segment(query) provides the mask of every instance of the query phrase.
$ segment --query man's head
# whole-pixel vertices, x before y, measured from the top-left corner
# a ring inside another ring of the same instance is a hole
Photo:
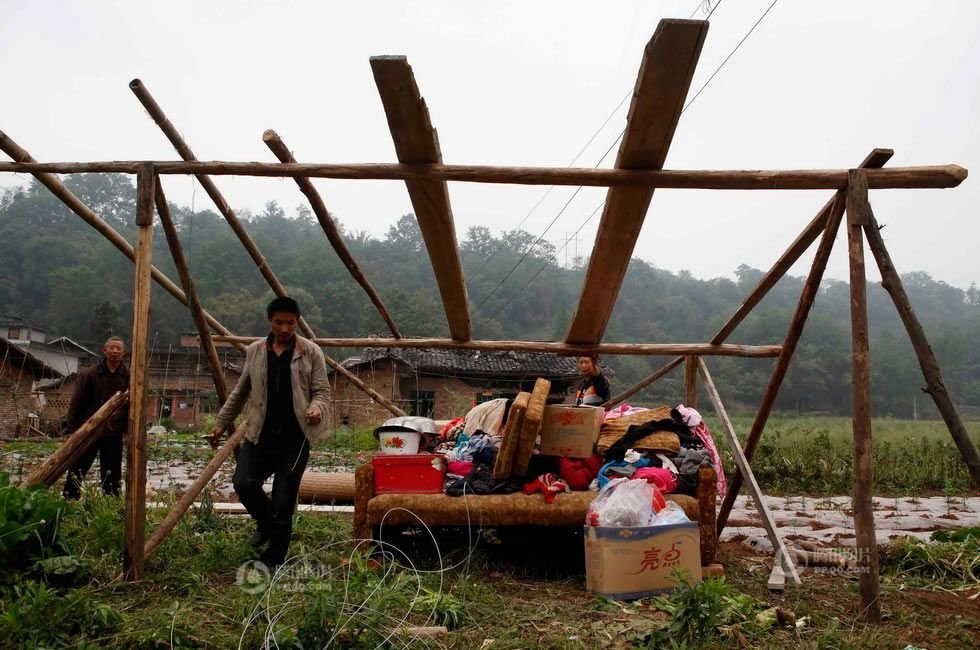
[[[300,314],[299,306],[295,300],[285,296],[275,298],[267,307],[267,316],[269,320],[271,331],[276,342],[286,344],[290,342],[294,337]]]
[[[126,350],[125,342],[119,336],[112,336],[105,341],[103,348],[103,354],[108,363],[114,366],[121,362],[125,354]]]

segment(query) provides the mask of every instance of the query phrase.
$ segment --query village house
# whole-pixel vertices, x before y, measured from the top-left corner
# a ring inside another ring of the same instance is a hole
[[[570,398],[578,381],[577,359],[545,353],[427,349],[365,348],[362,355],[344,360],[342,365],[367,385],[402,408],[408,414],[444,419],[461,416],[478,403],[499,397],[513,398],[521,391],[530,391],[538,377],[552,381],[550,403],[560,403]],[[333,426],[374,426],[392,417],[389,411],[375,402],[339,373],[330,372]]]
[[[41,433],[40,408],[37,398],[37,386],[41,381],[60,378],[58,371],[5,337],[0,336],[0,406],[0,435],[11,437],[24,436]]]

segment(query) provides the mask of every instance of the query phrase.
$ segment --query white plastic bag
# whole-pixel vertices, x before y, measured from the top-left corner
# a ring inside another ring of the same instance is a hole
[[[666,505],[660,512],[655,515],[651,525],[657,526],[660,525],[667,525],[683,523],[689,523],[690,521],[686,515],[682,507],[672,501],[668,501]]]
[[[654,514],[651,506],[653,498],[653,486],[646,481],[641,480],[615,479],[605,485],[599,495],[590,507],[587,521],[592,525],[629,527],[634,526],[646,526],[651,524]]]

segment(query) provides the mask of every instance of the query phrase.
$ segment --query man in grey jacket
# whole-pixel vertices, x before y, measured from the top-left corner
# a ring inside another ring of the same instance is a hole
[[[267,337],[248,346],[242,375],[217,416],[216,426],[210,431],[212,446],[216,446],[222,434],[232,426],[237,415],[245,408],[245,416],[240,426],[246,428],[233,479],[234,489],[257,525],[250,543],[257,548],[269,543],[258,559],[271,567],[283,564],[291,538],[293,515],[301,478],[307,464],[311,446],[325,437],[330,393],[323,353],[314,343],[295,334],[301,311],[295,300],[280,296],[269,304],[267,311],[271,332]],[[262,486],[271,475],[273,479],[271,501],[264,492]]]

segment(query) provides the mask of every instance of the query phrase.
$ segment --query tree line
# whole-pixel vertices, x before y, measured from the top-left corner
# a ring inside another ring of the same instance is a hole
[[[129,336],[132,308],[133,264],[35,181],[0,193],[0,313],[19,316],[96,348],[110,332]],[[587,260],[577,259],[570,269],[558,264],[555,247],[520,229],[496,234],[481,225],[459,234],[475,339],[562,339],[580,295]],[[238,212],[258,246],[289,292],[301,302],[305,317],[318,335],[341,337],[389,334],[383,320],[332,250],[309,209],[301,205],[289,212],[270,201],[260,213]],[[606,334],[606,342],[705,342],[721,327],[764,273],[742,264],[729,278],[697,279],[684,270],[674,274],[635,257],[630,265]],[[170,206],[204,307],[235,333],[258,336],[266,331],[264,307],[273,294],[223,218],[213,211]],[[380,239],[339,223],[347,244],[406,336],[449,336],[426,248],[413,214],[402,215]],[[776,405],[781,411],[849,413],[851,368],[848,283],[825,278]],[[980,411],[980,293],[974,283],[962,290],[917,271],[901,276],[939,361],[956,404],[971,414]],[[877,415],[935,417],[917,362],[891,300],[878,283],[868,283],[868,304],[871,333],[873,407]],[[92,174],[65,177],[68,187],[130,241],[135,241],[133,182],[126,175]],[[728,340],[748,344],[781,343],[795,309],[805,278],[785,276]],[[736,406],[755,406],[766,388],[773,365],[772,359],[713,358],[709,364],[725,400]],[[180,333],[194,330],[188,310],[154,284],[151,320],[154,346],[176,343]],[[614,370],[614,391],[628,387],[667,361],[656,357],[606,357],[603,362]],[[677,402],[683,397],[683,374],[676,371],[632,399],[637,402]],[[178,278],[161,228],[154,229],[154,263],[171,278]],[[357,351],[334,350],[336,357]]]

